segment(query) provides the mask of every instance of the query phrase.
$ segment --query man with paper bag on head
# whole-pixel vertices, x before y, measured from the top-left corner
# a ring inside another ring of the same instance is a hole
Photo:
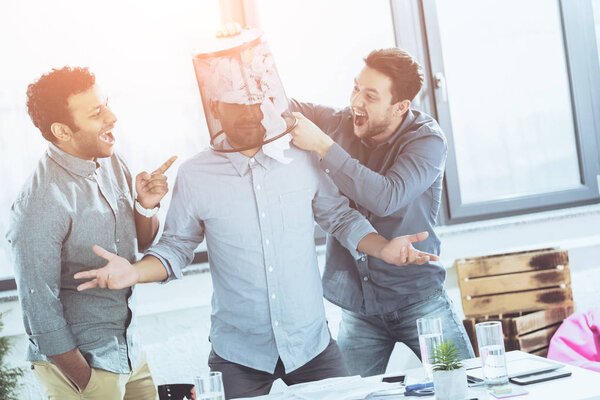
[[[287,133],[295,126],[295,119],[287,108],[287,101],[270,53],[261,33],[255,30],[235,37],[217,40],[217,48],[195,55],[194,63],[211,138],[211,149],[201,152],[185,162],[179,169],[162,239],[149,250],[141,261],[133,265],[115,254],[103,252],[108,263],[105,267],[75,275],[79,279],[93,279],[80,285],[81,291],[97,286],[116,289],[143,282],[163,281],[182,277],[182,269],[192,261],[196,247],[206,238],[213,289],[210,341],[213,347],[208,362],[211,370],[223,372],[226,398],[265,395],[278,377],[289,384],[347,375],[339,350],[328,329],[323,304],[321,283],[314,241],[314,221],[337,238],[356,258],[366,253],[400,266],[410,262],[422,263],[435,256],[415,250],[410,242],[425,239],[426,234],[399,237],[389,241],[377,234],[369,222],[350,206],[330,180],[319,170],[317,157],[297,148],[290,148]]]

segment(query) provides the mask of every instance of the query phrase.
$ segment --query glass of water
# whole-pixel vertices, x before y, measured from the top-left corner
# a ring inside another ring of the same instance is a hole
[[[218,371],[214,371],[209,373],[198,376],[195,379],[196,400],[225,400],[222,378],[222,373]]]
[[[421,359],[429,380],[433,380],[431,359],[433,351],[443,340],[442,331],[442,325],[441,318],[421,318],[417,320],[417,325],[419,340]]]
[[[495,391],[500,390],[508,384],[508,379],[507,366],[505,354],[504,339],[501,322],[499,321],[490,321],[476,324],[476,334],[482,366],[483,377],[488,388]]]

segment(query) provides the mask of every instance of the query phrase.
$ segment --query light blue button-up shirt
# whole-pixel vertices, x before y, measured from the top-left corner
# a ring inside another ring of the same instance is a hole
[[[344,244],[355,257],[361,257],[357,250],[358,241],[375,230],[360,213],[350,208],[347,199],[341,195],[333,183],[318,167],[318,159],[312,154],[293,147],[285,153],[294,159],[290,164],[282,164],[259,151],[252,159],[238,153],[218,153],[211,150],[204,151],[182,164],[179,170],[162,237],[147,253],[160,259],[169,273],[169,279],[181,277],[181,269],[190,263],[197,245],[206,237],[210,270],[213,282],[211,341],[214,351],[224,359],[258,370],[273,373],[279,357],[288,372],[301,367],[325,349],[330,339],[324,312],[321,283],[314,242],[314,221]]]

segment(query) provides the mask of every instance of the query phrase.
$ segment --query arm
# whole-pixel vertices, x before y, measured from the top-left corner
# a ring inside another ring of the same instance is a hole
[[[61,208],[52,205],[52,212],[47,212],[49,205],[45,200],[32,199],[14,203],[11,213],[11,225],[7,237],[12,246],[13,263],[25,328],[31,342],[41,354],[45,355],[78,387],[82,390],[87,386],[91,373],[91,368],[77,347],[69,326],[63,314],[63,307],[59,297],[61,285],[61,258],[62,242],[66,236],[69,228],[69,217],[62,214]]]
[[[94,246],[93,251],[99,256],[107,260],[107,264],[102,268],[80,272],[74,275],[74,279],[91,279],[78,286],[78,290],[84,290],[96,287],[115,289],[119,289],[131,286],[137,283],[159,282],[182,276],[181,270],[193,260],[194,251],[204,238],[204,223],[197,218],[193,206],[197,201],[191,201],[188,196],[189,190],[193,185],[194,179],[186,179],[183,166],[179,172],[165,224],[165,229],[159,242],[146,252],[145,256],[139,261],[132,265],[125,259],[98,246]]]
[[[317,170],[317,175],[319,179],[319,186],[313,201],[313,208],[315,219],[320,226],[335,237],[348,249],[355,259],[359,258],[362,252],[375,257],[380,258],[388,263],[400,266],[408,264],[422,264],[430,260],[438,260],[437,256],[417,250],[412,246],[412,242],[425,240],[429,234],[425,232],[415,235],[402,236],[388,240],[377,233],[365,217],[356,210],[350,208],[348,199],[341,194],[330,179],[324,174]]]
[[[296,113],[298,124],[293,133],[293,143],[300,148],[318,153],[322,160],[321,168],[329,170],[329,174],[339,188],[345,195],[377,216],[384,217],[392,214],[408,204],[427,190],[443,172],[448,145],[442,136],[425,132],[408,143],[401,153],[397,155],[393,166],[384,174],[373,171],[352,157],[320,129],[329,129],[322,113],[312,112],[318,126],[302,115]],[[305,106],[303,110],[310,109]]]
[[[91,368],[77,347],[74,349],[65,353],[53,356],[49,356],[50,360],[82,391],[86,388],[91,376]]]
[[[173,156],[159,167],[159,168],[150,174],[144,171],[136,176],[136,186],[137,200],[144,209],[151,209],[156,208],[168,191],[168,187],[167,178],[164,174],[177,158],[177,156]],[[158,216],[146,217],[142,215],[136,210],[134,214],[138,244],[141,249],[147,248],[153,241],[158,231],[159,223]]]

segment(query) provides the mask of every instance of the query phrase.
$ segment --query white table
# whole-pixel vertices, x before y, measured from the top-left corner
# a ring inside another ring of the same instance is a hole
[[[563,368],[572,372],[572,376],[524,386],[522,387],[530,393],[512,398],[520,400],[600,400],[600,373],[568,365]],[[485,387],[468,388],[467,399],[490,400],[495,400],[495,397],[488,393]],[[257,397],[252,399],[271,400],[303,399],[294,394],[291,386],[286,392]],[[406,375],[409,385],[421,379],[424,374],[423,368],[419,368],[386,375]],[[519,351],[512,351],[507,353],[507,360],[528,357],[538,357]],[[381,399],[391,400],[402,399],[410,400],[415,399],[434,400],[436,396],[422,397],[406,397],[400,395]],[[381,381],[381,376],[360,379],[363,384],[376,386]],[[467,367],[479,365],[481,361],[477,358],[464,361]],[[322,383],[314,382],[315,383],[303,384],[304,388],[317,387]],[[336,399],[346,399],[343,395],[338,396],[334,395],[326,396],[327,400]]]
[[[532,400],[585,400],[600,400],[600,373],[565,364],[563,368],[572,372],[571,376],[534,384],[521,386],[530,393],[513,399]],[[469,388],[469,394],[471,398],[488,399],[495,399],[495,397],[488,394],[484,388]],[[512,359],[526,357],[538,357],[519,351],[506,352],[508,362]],[[480,360],[477,358],[466,361],[469,363],[480,365]]]

